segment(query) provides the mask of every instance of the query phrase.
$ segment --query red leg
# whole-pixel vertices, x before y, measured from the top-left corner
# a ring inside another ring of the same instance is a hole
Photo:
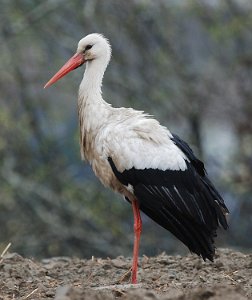
[[[133,199],[132,204],[134,219],[134,245],[133,254],[132,273],[132,284],[136,284],[137,282],[137,277],[138,261],[138,257],[139,249],[140,239],[142,228],[142,222],[140,213],[139,206],[136,200],[134,200]]]

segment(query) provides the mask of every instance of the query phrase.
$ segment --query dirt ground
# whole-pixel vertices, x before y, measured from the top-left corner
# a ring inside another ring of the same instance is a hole
[[[130,283],[130,276],[129,271],[131,263],[131,258],[118,257],[114,259],[106,259],[94,258],[90,260],[65,257],[56,257],[39,261],[24,258],[15,253],[6,253],[0,261],[0,300],[17,299],[40,299],[73,300],[87,299],[94,300],[110,300],[114,299],[131,300],[135,299],[154,300],[160,299],[175,300],[206,300],[229,299],[233,300],[252,299],[252,254],[245,254],[227,249],[217,250],[217,256],[214,263],[205,262],[193,255],[183,256],[170,256],[163,254],[156,257],[141,257],[139,271],[139,284],[133,287]]]

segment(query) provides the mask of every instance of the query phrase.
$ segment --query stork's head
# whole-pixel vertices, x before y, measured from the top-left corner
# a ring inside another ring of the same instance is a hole
[[[107,64],[110,58],[111,54],[111,47],[108,40],[101,34],[94,33],[88,35],[79,41],[76,54],[68,60],[58,72],[48,81],[44,87],[45,88],[51,85],[57,81],[68,73],[84,64],[86,62],[96,61],[101,60],[106,64]]]
[[[87,61],[101,58],[105,59],[109,59],[111,54],[111,48],[109,42],[103,35],[95,33],[88,35],[79,41],[77,51],[77,53],[82,54],[86,62]]]

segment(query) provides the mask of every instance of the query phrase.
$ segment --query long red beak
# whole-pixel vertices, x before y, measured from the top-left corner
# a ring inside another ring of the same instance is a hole
[[[70,58],[56,74],[48,81],[44,87],[45,88],[53,84],[68,73],[85,63],[85,60],[83,54],[79,54],[77,53],[72,57]]]

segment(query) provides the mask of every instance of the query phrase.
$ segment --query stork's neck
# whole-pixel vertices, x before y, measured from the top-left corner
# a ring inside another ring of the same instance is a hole
[[[101,90],[103,77],[109,61],[106,57],[100,57],[100,58],[92,60],[87,62],[86,67],[84,74],[83,79],[80,86],[79,95],[79,101],[84,102],[81,104],[85,104],[87,102],[88,102],[93,105],[97,103],[102,103],[106,102],[102,99],[102,94]]]
[[[92,150],[90,153],[88,149],[92,149],[92,142],[94,141],[94,137],[98,134],[99,130],[104,124],[111,108],[111,106],[102,99],[101,89],[103,76],[107,66],[109,59],[105,60],[106,59],[99,59],[88,62],[86,68],[83,79],[80,86],[79,92],[78,107],[80,130],[80,139],[81,151],[82,157],[86,157],[88,160],[92,160]]]

